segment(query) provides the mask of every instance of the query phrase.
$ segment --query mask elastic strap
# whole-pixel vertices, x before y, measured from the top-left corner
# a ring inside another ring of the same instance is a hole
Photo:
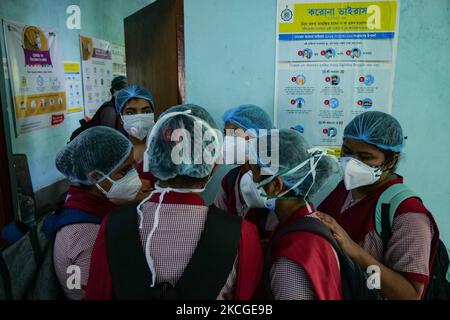
[[[103,176],[95,184],[98,189],[106,196],[107,196],[108,192],[98,184],[100,183],[106,179],[110,181],[113,186],[115,183],[116,182],[109,177],[109,176],[104,174],[103,172],[99,171],[98,172]],[[111,187],[112,189],[112,186]]]
[[[153,258],[151,256],[150,252],[150,248],[151,240],[159,224],[160,216],[160,210],[164,195],[171,191],[164,191],[160,194],[159,198],[159,202],[157,208],[155,212],[153,224],[151,231],[146,240],[145,249],[145,256],[151,272],[152,276],[152,281],[150,285],[150,287],[154,287],[156,283],[156,272]]]
[[[155,191],[156,190],[152,190],[150,194],[139,203],[137,207],[137,211],[140,219],[139,225],[139,229],[142,229],[143,227],[143,213],[141,209],[142,205],[150,199],[153,195]]]
[[[156,278],[155,273],[154,267],[154,263],[152,257],[151,257],[149,252],[150,238],[151,235],[149,235],[146,240],[145,253],[146,260],[148,264],[152,274],[152,282],[151,286],[154,286],[154,282]],[[137,207],[137,211],[140,219],[139,225],[139,229],[143,229],[143,213],[141,209],[141,206],[146,202],[153,196],[154,190],[145,199],[141,201]],[[160,204],[158,204],[157,210],[159,216],[159,209]],[[158,224],[159,222],[159,217],[158,218]],[[155,225],[155,220],[154,223]],[[147,253],[148,250],[148,255]]]
[[[111,189],[119,180],[116,181],[112,179],[107,175],[106,175],[100,171],[99,171],[102,175],[103,177],[97,181],[96,186],[106,197],[108,193],[108,192],[98,184],[100,183],[105,180],[105,179],[110,181],[112,185],[111,184]],[[133,168],[129,170],[122,179],[128,176],[132,171],[137,171],[135,170],[137,169]]]
[[[304,197],[306,206],[307,206],[308,211],[311,215],[313,213],[312,209],[309,203],[309,200],[307,200],[307,196],[308,198],[313,185],[315,184],[316,173],[316,168],[319,162],[324,155],[325,157],[325,153],[322,153],[319,157],[317,161],[313,164],[313,168],[311,173],[312,175],[313,180],[309,188]]]
[[[277,197],[281,197],[297,187],[303,183],[309,175],[310,174],[312,174],[313,178],[313,180],[310,186],[304,196],[305,200],[305,203],[308,209],[309,213],[312,213],[312,210],[307,200],[306,199],[308,196],[311,189],[315,182],[316,170],[316,168],[321,158],[326,154],[322,152],[317,161],[314,161],[314,156],[313,156],[307,160],[310,164],[310,169],[306,175],[290,188],[282,193],[282,194]],[[301,167],[296,170],[300,170],[303,166],[301,166]]]
[[[206,188],[194,189],[181,189],[168,187],[166,188],[157,188],[156,186],[154,191],[155,191],[163,193],[163,192],[167,193],[168,192],[187,193],[200,193],[204,191],[205,189]]]
[[[284,176],[289,175],[296,172],[305,166],[305,165],[309,163],[311,158],[308,158],[308,159],[304,161],[295,167],[291,169],[284,173],[280,174],[275,174],[270,177],[267,178],[259,183],[257,184],[258,188],[260,188],[269,183],[277,176]]]
[[[107,179],[111,182],[113,183],[113,181],[108,175],[103,172],[99,170],[96,170],[94,171],[102,175],[102,177],[101,178],[97,180],[96,184],[100,183],[106,179]]]
[[[269,177],[258,183],[257,188],[261,188],[266,185],[270,183],[277,175],[272,175],[274,176]]]
[[[310,169],[305,176],[301,179],[295,184],[292,187],[285,191],[280,195],[277,197],[281,197],[283,196],[289,192],[297,187],[304,182],[309,175],[314,169],[314,161],[313,157],[312,157],[308,159],[306,163],[310,162]],[[298,170],[300,170],[304,165],[297,169]]]
[[[98,183],[96,183],[96,187],[106,196],[107,196],[108,192],[103,189]]]
[[[161,188],[157,182],[154,189],[149,196],[142,201],[138,206],[138,212],[140,216],[140,225],[141,230],[143,225],[143,214],[140,208],[143,203],[150,199],[154,192],[160,192],[159,201],[157,208],[155,212],[153,225],[149,235],[146,240],[145,249],[145,256],[151,272],[152,274],[152,282],[149,287],[154,287],[156,282],[156,272],[153,259],[150,253],[150,248],[151,240],[159,224],[160,218],[160,210],[162,202],[166,193],[172,192],[189,193],[194,192],[199,193],[204,191],[204,188],[200,189],[185,189],[167,188]]]
[[[316,169],[315,171],[316,166],[315,166],[313,171],[311,172],[313,180],[308,190],[305,194],[304,199],[304,201],[307,207],[309,213],[312,214],[313,212],[311,207],[307,198],[309,197],[309,192],[311,191],[313,184],[314,186],[316,175]],[[319,159],[317,162],[320,160],[320,157]]]

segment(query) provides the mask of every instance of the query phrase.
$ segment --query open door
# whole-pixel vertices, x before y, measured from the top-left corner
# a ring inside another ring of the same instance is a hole
[[[142,85],[151,91],[154,97],[156,108],[156,116],[171,106],[185,102],[185,78],[184,55],[184,23],[183,0],[158,0],[128,17],[124,19],[127,74],[129,83]]]

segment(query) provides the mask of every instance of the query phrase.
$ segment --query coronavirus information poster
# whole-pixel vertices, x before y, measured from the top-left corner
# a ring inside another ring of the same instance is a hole
[[[26,25],[21,23],[3,20],[5,38],[10,74],[16,126],[18,136],[44,128],[58,125],[64,122],[66,111],[66,98],[63,65],[59,45],[59,35],[55,30],[34,25]]]
[[[298,131],[313,145],[333,148],[341,145],[344,127],[357,115],[370,110],[376,110],[390,113],[392,108],[392,99],[398,31],[399,1],[322,1],[278,0],[278,8],[275,101],[275,112],[276,122],[279,128],[290,128]]]

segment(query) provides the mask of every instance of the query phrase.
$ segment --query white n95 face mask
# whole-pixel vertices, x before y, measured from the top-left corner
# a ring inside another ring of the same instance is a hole
[[[127,133],[136,138],[140,140],[144,140],[147,136],[149,132],[155,124],[154,119],[154,113],[150,113],[146,114],[124,115],[121,116],[124,123],[123,127]]]
[[[261,194],[261,190],[258,189],[257,184],[253,180],[253,175],[251,171],[246,172],[241,178],[240,183],[240,191],[246,205],[250,208],[267,208],[266,203],[267,198],[263,197]]]
[[[223,163],[227,165],[239,164],[237,165],[243,164],[247,161],[248,157],[248,142],[243,138],[239,136],[233,136],[225,135],[223,143]]]
[[[341,157],[339,160],[340,164],[343,174],[343,178],[345,186],[347,190],[352,190],[362,186],[365,186],[373,184],[379,180],[383,172],[379,167],[372,167],[354,158],[350,157]]]
[[[115,199],[120,200],[134,200],[141,189],[142,183],[136,170],[133,168],[122,178],[119,180],[112,180],[109,176],[104,177],[109,180],[112,184],[109,191],[105,191],[98,183],[96,185],[105,195],[108,199],[113,200]]]

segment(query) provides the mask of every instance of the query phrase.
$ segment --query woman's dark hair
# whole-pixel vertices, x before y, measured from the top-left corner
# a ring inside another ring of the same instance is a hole
[[[188,188],[194,186],[192,185],[202,184],[206,183],[210,177],[208,176],[201,178],[197,178],[184,175],[179,175],[175,177],[166,181],[166,182],[176,186],[179,187],[184,187]]]
[[[400,160],[400,154],[399,152],[395,152],[390,150],[386,150],[378,148],[378,149],[384,154],[385,158],[384,164],[387,164],[393,161],[396,154],[398,157],[394,165],[390,170],[391,172],[395,172],[398,166],[398,164]]]

